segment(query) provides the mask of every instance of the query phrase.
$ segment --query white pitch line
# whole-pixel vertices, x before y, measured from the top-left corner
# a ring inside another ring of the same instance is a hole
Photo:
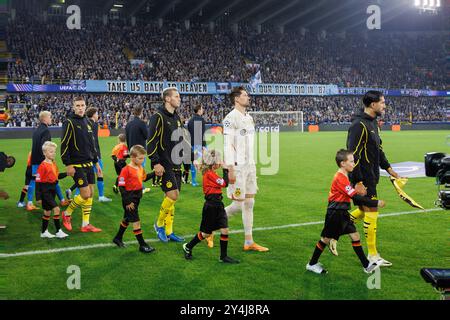
[[[99,244],[95,244],[82,246],[60,248],[45,250],[41,250],[21,252],[15,253],[1,253],[0,258],[6,258],[22,256],[37,255],[55,253],[62,252],[83,250],[97,248],[111,247],[115,247],[116,245],[112,243],[103,243]],[[323,224],[325,222],[323,220],[321,221],[310,222],[295,224],[291,224],[278,226],[266,227],[262,227],[254,228],[253,231],[261,231],[281,229],[299,227],[311,225]],[[379,215],[380,218],[385,217],[397,216],[410,214],[430,212],[444,210],[439,208],[432,209],[420,210],[397,212],[384,214]],[[245,231],[242,229],[240,230],[233,230],[229,233],[242,233]],[[145,241],[153,242],[160,241],[154,238],[152,239],[148,239]],[[136,244],[138,241],[129,241],[124,244]],[[186,238],[190,238],[194,236],[194,234],[183,236]]]

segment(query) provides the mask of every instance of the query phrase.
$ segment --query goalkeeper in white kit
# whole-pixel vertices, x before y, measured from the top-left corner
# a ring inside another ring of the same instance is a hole
[[[226,166],[233,166],[235,174],[234,180],[232,176],[227,191],[228,198],[232,199],[232,203],[225,208],[228,218],[240,211],[242,215],[245,236],[244,251],[253,251],[266,252],[270,249],[259,245],[254,242],[252,234],[253,224],[253,211],[257,189],[256,165],[254,159],[254,148],[255,126],[252,117],[245,111],[250,105],[250,98],[244,87],[240,86],[232,89],[230,93],[230,99],[235,108],[223,119],[224,147],[224,161]],[[212,247],[212,235],[207,239],[209,247]]]

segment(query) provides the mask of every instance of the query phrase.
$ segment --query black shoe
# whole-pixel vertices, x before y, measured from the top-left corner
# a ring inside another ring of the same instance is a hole
[[[184,243],[183,246],[182,246],[185,258],[185,259],[190,260],[192,260],[192,250],[187,247],[187,243]]]
[[[117,194],[118,194],[119,191],[117,186],[116,185],[112,185],[114,186],[111,188],[113,188],[113,192]]]
[[[139,251],[145,253],[150,253],[156,250],[155,249],[155,248],[152,247],[148,245],[144,245],[139,247]]]
[[[239,260],[234,259],[228,256],[224,256],[226,257],[220,258],[220,261],[224,263],[237,264],[239,263]]]
[[[117,238],[114,238],[112,242],[116,244],[117,246],[121,248],[125,248],[126,247],[122,240]]]

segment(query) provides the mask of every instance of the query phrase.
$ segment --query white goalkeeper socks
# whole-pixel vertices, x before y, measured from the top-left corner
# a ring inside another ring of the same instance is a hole
[[[252,236],[253,222],[253,214],[254,202],[255,202],[254,198],[246,198],[244,202],[243,208],[242,221],[243,219],[244,232],[247,239],[247,236]],[[250,244],[253,242],[252,240]]]
[[[229,206],[225,207],[225,210],[228,218],[240,211],[243,211],[243,202],[241,201],[236,201],[234,200]]]

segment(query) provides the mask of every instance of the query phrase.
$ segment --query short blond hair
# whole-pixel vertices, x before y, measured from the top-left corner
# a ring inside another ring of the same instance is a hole
[[[135,157],[141,155],[145,155],[146,153],[146,149],[141,145],[135,145],[131,148],[130,152],[130,156],[132,157]]]
[[[42,148],[43,152],[44,152],[50,148],[55,148],[55,149],[57,148],[57,144],[53,142],[49,141],[46,141],[42,146]]]
[[[42,122],[42,121],[45,117],[49,117],[51,116],[51,112],[49,111],[41,111],[39,114],[39,121]]]
[[[161,96],[164,104],[165,101],[165,98],[172,95],[172,92],[179,92],[177,88],[175,87],[168,87],[166,88],[165,88],[162,92]]]

